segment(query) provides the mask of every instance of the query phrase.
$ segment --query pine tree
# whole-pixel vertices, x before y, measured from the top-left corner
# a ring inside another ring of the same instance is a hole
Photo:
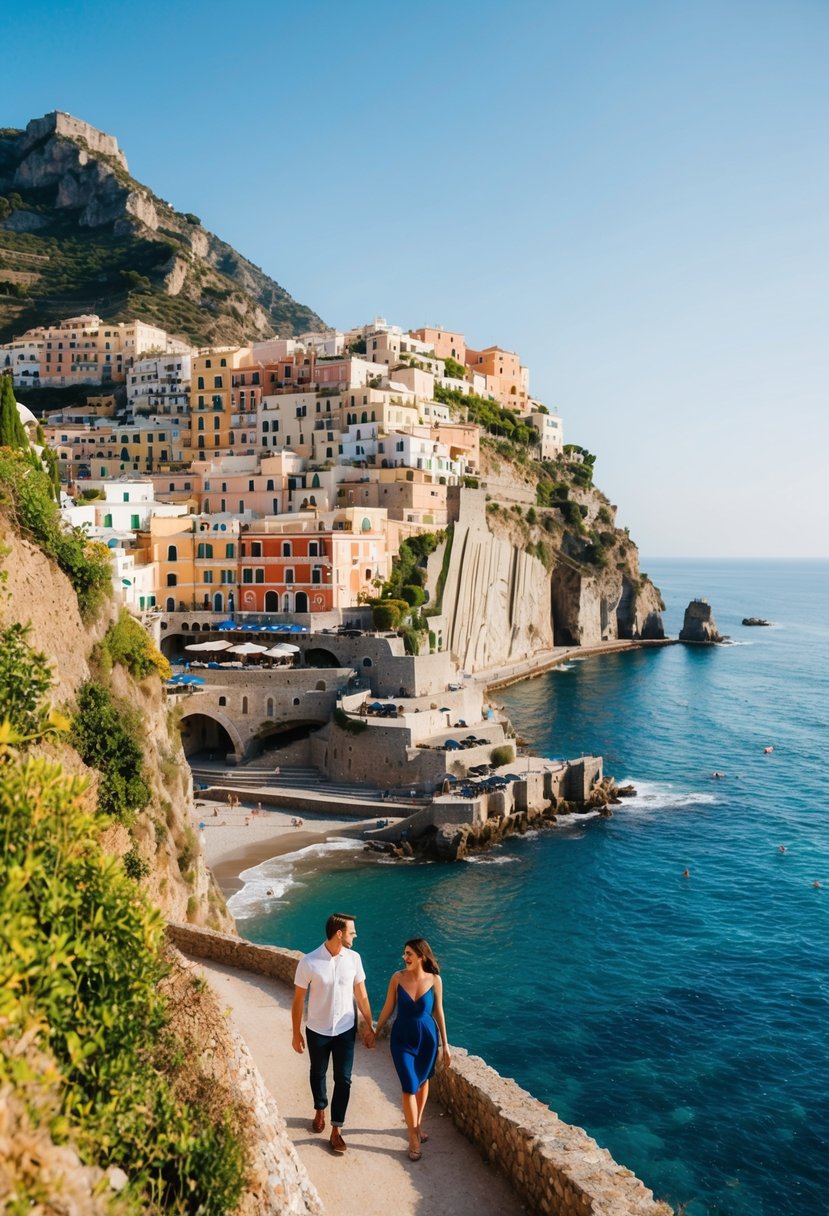
[[[12,376],[7,374],[0,376],[0,447],[8,447],[19,450],[27,450],[29,446],[28,438],[20,418],[15,397]]]

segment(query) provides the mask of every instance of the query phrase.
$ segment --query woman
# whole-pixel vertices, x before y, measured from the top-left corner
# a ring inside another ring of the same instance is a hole
[[[437,962],[427,942],[420,937],[406,942],[403,952],[404,969],[394,973],[391,978],[385,1003],[379,1017],[376,1028],[377,1035],[396,1010],[396,1016],[390,1038],[391,1053],[402,1087],[402,1106],[408,1133],[408,1156],[411,1161],[419,1161],[422,1155],[421,1146],[428,1138],[422,1130],[422,1119],[438,1049],[438,1035],[443,1048],[445,1067],[451,1064],[442,1003],[442,983]]]

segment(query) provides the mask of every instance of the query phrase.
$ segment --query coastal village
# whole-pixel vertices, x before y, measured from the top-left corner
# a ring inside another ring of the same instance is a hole
[[[320,797],[356,787],[372,798],[381,790],[387,812],[373,835],[400,844],[403,817],[406,848],[420,840],[435,857],[456,857],[475,841],[497,839],[553,805],[605,805],[600,758],[547,762],[524,758],[517,774],[515,734],[484,693],[496,666],[467,652],[463,668],[451,640],[451,626],[434,601],[447,555],[446,530],[473,519],[484,529],[488,480],[481,476],[482,425],[469,419],[484,402],[505,413],[541,462],[565,460],[562,419],[529,395],[529,371],[515,354],[496,347],[472,349],[461,333],[426,327],[407,333],[381,319],[351,330],[200,350],[138,319],[119,324],[86,315],[28,331],[0,348],[0,361],[16,387],[85,389],[82,402],[36,417],[21,406],[23,420],[56,455],[64,519],[110,552],[114,597],[144,624],[173,668],[168,694],[180,702],[182,737],[199,785],[231,792],[258,771],[259,796],[268,804],[299,804],[310,780],[323,778]],[[404,542],[430,537],[431,554],[395,603],[380,601]],[[529,510],[527,487],[501,479],[496,490],[500,505]],[[507,671],[519,660],[553,661],[542,637],[537,651],[500,656]],[[424,605],[428,652],[421,653],[410,624]]]
[[[376,853],[450,861],[568,813],[606,809],[619,794],[597,756],[535,757],[495,701],[498,686],[537,675],[568,657],[665,643],[659,592],[639,570],[637,549],[592,479],[593,455],[564,441],[562,418],[531,395],[529,368],[501,346],[469,347],[464,334],[429,325],[408,332],[379,318],[344,333],[324,328],[203,347],[123,309],[119,320],[89,311],[18,331],[0,347],[0,511],[3,523],[0,682],[7,713],[0,745],[6,838],[0,906],[12,929],[0,1014],[0,1204],[95,1216],[134,1211],[313,1216],[381,1211],[393,1191],[400,1212],[666,1215],[670,1209],[591,1137],[461,1047],[433,1074],[429,1162],[399,1153],[399,1091],[386,1053],[363,1060],[352,1151],[341,1161],[307,1133],[307,1062],[288,1048],[296,951],[244,941],[225,902],[246,865],[344,834]],[[59,112],[2,135],[42,191],[46,179],[92,223],[135,224],[144,235],[159,228],[160,201],[134,188],[115,138]],[[25,295],[38,256],[11,243],[0,284]],[[45,220],[13,194],[0,215],[8,233],[29,233]],[[187,217],[194,248],[208,243],[196,217]],[[172,296],[182,287],[175,257],[165,287]]]

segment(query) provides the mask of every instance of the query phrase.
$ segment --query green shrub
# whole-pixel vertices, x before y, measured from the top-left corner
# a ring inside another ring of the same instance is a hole
[[[54,559],[70,580],[76,593],[81,614],[87,620],[94,616],[107,596],[111,593],[111,556],[105,545],[91,541],[80,528],[64,529],[49,475],[36,463],[33,467],[29,453],[0,448],[0,507],[4,507],[20,531]]]
[[[117,621],[110,626],[101,644],[101,653],[105,652],[113,663],[119,663],[127,669],[134,678],[142,679],[154,672],[164,679],[169,679],[171,672],[170,664],[157,648],[147,632],[136,619],[132,617],[126,609],[122,608]]]
[[[353,734],[359,734],[368,729],[368,724],[363,720],[351,717],[342,708],[338,707],[334,711],[333,718],[336,724],[343,730]]]
[[[459,362],[449,355],[444,360],[445,377],[463,380],[466,378],[466,369],[465,365]]]
[[[515,757],[514,748],[510,745],[503,744],[493,748],[490,754],[490,762],[493,766],[497,767],[512,763]]]
[[[54,723],[54,717],[45,701],[52,682],[45,655],[32,649],[26,641],[31,627],[15,623],[0,631],[0,713],[13,730],[19,743],[28,743],[45,735]]]
[[[420,633],[418,629],[411,627],[405,627],[400,630],[403,637],[405,650],[407,654],[415,656],[419,654],[420,644]]]
[[[148,862],[138,854],[134,847],[123,856],[123,863],[126,874],[131,878],[137,881],[147,876],[151,870]]]
[[[0,1015],[5,1046],[26,1040],[44,1063],[34,1070],[20,1052],[0,1050],[0,1088],[31,1096],[33,1086],[48,1084],[58,1106],[48,1125],[56,1141],[71,1136],[85,1164],[122,1168],[129,1181],[120,1198],[123,1212],[167,1212],[201,1216],[232,1212],[245,1188],[246,1160],[241,1116],[226,1091],[197,1072],[198,1053],[165,1030],[169,1012],[158,985],[167,972],[162,915],[148,906],[116,857],[104,854],[96,841],[106,822],[84,810],[86,782],[42,757],[25,757],[8,748],[0,765],[0,813],[5,843],[0,855]],[[14,1211],[31,1211],[38,1192],[34,1183],[16,1191]],[[42,688],[46,674],[43,664],[38,683]]]
[[[104,814],[130,824],[134,819],[135,813],[148,804],[150,792],[143,776],[143,754],[137,738],[139,727],[138,719],[126,708],[117,705],[106,688],[96,681],[88,681],[81,688],[78,698],[78,710],[72,725],[70,740],[86,764],[98,770],[100,777],[98,789],[98,808]]]
[[[413,584],[407,584],[401,588],[401,598],[405,600],[411,607],[418,608],[426,602],[427,597],[426,593],[421,586]]]

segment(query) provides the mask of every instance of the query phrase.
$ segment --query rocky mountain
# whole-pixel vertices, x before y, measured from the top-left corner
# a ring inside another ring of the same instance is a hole
[[[286,336],[327,328],[318,316],[220,238],[205,229],[196,215],[180,213],[129,174],[126,158],[114,138],[69,115],[57,111],[30,122],[24,130],[0,129],[0,340],[6,340],[32,326],[91,312],[117,321],[136,316],[200,345],[232,344],[275,334]]]

